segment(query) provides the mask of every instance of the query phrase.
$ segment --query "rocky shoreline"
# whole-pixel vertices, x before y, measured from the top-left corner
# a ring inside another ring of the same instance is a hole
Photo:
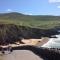
[[[13,42],[20,41],[20,43],[23,38],[26,39],[40,39],[42,37],[51,37],[51,35],[55,35],[60,33],[56,30],[58,29],[53,28],[55,29],[42,29],[34,28],[23,26],[16,25],[12,24],[0,24],[0,44],[3,45],[5,44],[6,45],[10,43],[15,43]],[[1,44],[1,42],[2,42],[2,43]]]

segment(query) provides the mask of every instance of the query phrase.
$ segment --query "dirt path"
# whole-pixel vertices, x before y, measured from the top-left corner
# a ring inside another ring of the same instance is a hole
[[[30,51],[24,50],[17,50],[15,51],[14,51],[10,54],[9,55],[7,51],[5,55],[0,55],[0,60],[44,60]]]

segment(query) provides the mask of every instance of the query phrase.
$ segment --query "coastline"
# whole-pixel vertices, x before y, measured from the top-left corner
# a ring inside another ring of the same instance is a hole
[[[17,44],[10,44],[11,47],[16,47],[20,46],[31,45],[40,47],[49,41],[49,38],[47,37],[43,37],[45,38],[37,39],[24,39],[21,41],[25,43],[26,44],[21,44],[18,42],[15,43]],[[10,45],[5,45],[3,46],[1,45],[2,48],[6,48]]]

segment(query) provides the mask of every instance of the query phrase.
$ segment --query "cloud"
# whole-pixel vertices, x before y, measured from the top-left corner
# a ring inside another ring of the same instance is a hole
[[[32,13],[28,13],[24,12],[23,14],[30,15],[34,15]]]
[[[13,11],[10,9],[5,10],[8,12],[9,12]]]
[[[55,3],[60,2],[60,0],[49,0],[49,3]]]
[[[28,15],[34,15],[32,13],[28,13]]]
[[[57,6],[57,8],[60,8],[60,6]]]

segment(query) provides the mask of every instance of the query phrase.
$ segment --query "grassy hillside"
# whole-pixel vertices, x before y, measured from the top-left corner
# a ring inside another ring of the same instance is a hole
[[[45,29],[52,28],[58,26],[60,26],[60,16],[51,16],[45,15],[47,16],[39,15],[32,15],[34,16],[29,15],[25,15],[20,13],[14,12],[10,13],[6,13],[0,14],[0,24],[3,24],[1,23],[6,24],[14,24],[18,25],[31,27],[34,28],[40,28]]]
[[[13,12],[15,13],[10,13],[0,14],[0,43],[1,45],[5,44],[14,43],[19,40],[20,42],[22,38],[28,39],[35,38],[47,37],[51,37],[51,35],[59,34],[58,33],[57,29],[58,31],[58,29],[52,27],[60,26],[60,19],[59,21],[60,17],[58,16],[40,16],[42,15],[38,16],[24,15],[24,14]]]

